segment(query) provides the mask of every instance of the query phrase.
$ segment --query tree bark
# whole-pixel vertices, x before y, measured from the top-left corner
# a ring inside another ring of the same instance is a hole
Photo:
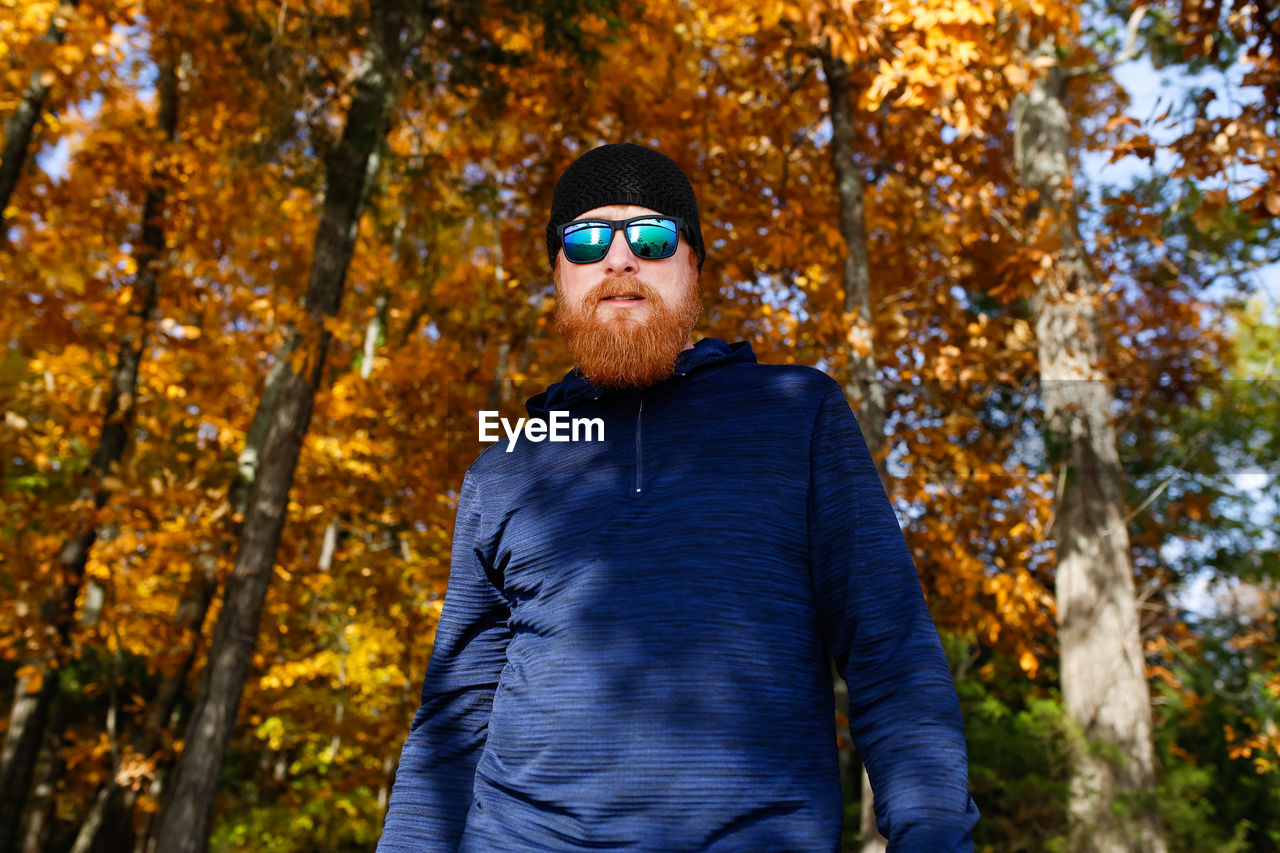
[[[1033,304],[1049,457],[1058,479],[1053,522],[1057,563],[1056,580],[1062,692],[1067,711],[1087,742],[1076,746],[1070,795],[1071,849],[1083,853],[1162,853],[1166,849],[1158,819],[1141,797],[1151,792],[1155,778],[1149,691],[1141,645],[1129,540],[1124,518],[1124,488],[1104,362],[1103,325],[1098,308],[1100,285],[1077,229],[1069,161],[1070,120],[1063,105],[1065,74],[1055,63],[1015,105],[1015,153],[1020,183],[1039,194],[1027,217],[1051,216],[1058,245],[1054,262],[1040,282]],[[1043,57],[1055,57],[1052,43],[1040,48]]]
[[[216,587],[218,562],[216,556],[206,553],[201,556],[177,611],[176,620],[188,638],[175,651],[178,661],[177,666],[164,674],[149,705],[142,728],[128,752],[141,757],[155,757],[162,748],[166,731],[196,657],[203,625]],[[108,853],[112,850],[126,849],[134,843],[133,815],[140,789],[140,780],[123,780],[117,775],[108,780],[100,789],[94,805],[77,834],[71,853]]]
[[[206,848],[218,778],[235,723],[245,681],[249,671],[283,525],[296,464],[308,428],[330,338],[322,322],[338,313],[358,229],[363,197],[378,164],[377,152],[387,132],[404,53],[419,30],[413,9],[396,1],[376,5],[362,67],[359,71],[342,139],[326,162],[326,190],[306,298],[309,327],[295,332],[300,344],[293,360],[298,362],[283,374],[278,406],[271,423],[243,522],[234,569],[224,592],[223,607],[215,630],[198,700],[186,730],[185,745],[174,770],[169,799],[159,821],[156,848],[167,853],[198,853]]]
[[[166,768],[157,761],[189,675],[195,663],[207,613],[217,586],[218,557],[204,552],[174,618],[189,639],[172,652],[179,664],[163,676],[150,704],[142,728],[130,750],[136,755],[157,758],[151,791],[162,791]],[[237,471],[227,495],[231,521],[228,537],[214,545],[224,556],[230,553],[241,526],[233,520],[243,514],[263,453],[263,446],[280,397],[281,382],[298,341],[290,336],[280,348],[266,378],[261,396],[237,462]],[[134,812],[141,789],[112,778],[100,791],[93,808],[83,823],[70,853],[102,853],[127,847],[131,837],[135,846],[147,847],[149,831],[134,834]],[[366,335],[365,357],[360,374],[366,379],[375,353],[371,345],[386,325],[387,297],[381,293]],[[336,546],[337,520],[326,530],[325,549]],[[393,244],[393,259],[398,256],[399,237],[405,221],[402,213]],[[322,568],[326,559],[322,552]]]
[[[131,314],[112,375],[111,386],[99,442],[86,474],[81,498],[93,506],[76,519],[76,532],[64,542],[59,553],[61,591],[49,599],[42,611],[45,633],[42,658],[29,662],[35,673],[19,679],[0,762],[0,850],[9,851],[15,844],[39,746],[58,687],[60,660],[74,624],[76,601],[82,585],[89,554],[97,536],[92,514],[107,503],[110,493],[103,480],[117,469],[126,449],[133,417],[138,373],[146,343],[146,334],[159,296],[157,261],[166,248],[161,223],[166,191],[161,173],[153,171],[152,184],[143,201],[141,242],[134,256],[138,271]],[[166,143],[175,141],[177,125],[177,78],[172,63],[162,63],[158,122]]]
[[[885,393],[877,372],[872,333],[872,306],[864,208],[864,183],[857,165],[849,69],[845,61],[831,52],[829,44],[823,44],[818,50],[828,88],[829,111],[832,124],[831,154],[839,202],[840,232],[846,249],[842,271],[843,305],[846,328],[845,346],[849,368],[844,386],[886,491],[889,487],[883,455],[885,444]],[[861,821],[861,853],[884,853],[888,841],[879,834],[875,822],[871,785],[864,766],[861,775],[862,802]]]
[[[175,621],[188,639],[171,652],[178,661],[177,666],[163,675],[150,702],[142,727],[130,749],[137,756],[157,758],[150,787],[154,796],[162,792],[166,766],[160,763],[158,756],[171,725],[174,713],[196,660],[207,614],[217,587],[218,557],[207,551],[202,553],[175,615]],[[134,838],[134,845],[145,845],[149,832],[134,833],[134,813],[140,791],[137,781],[112,778],[100,789],[89,814],[81,825],[70,853],[104,853],[129,847],[129,839]],[[281,348],[267,377],[261,399],[237,462],[237,471],[229,489],[227,499],[232,521],[226,537],[216,544],[207,544],[206,549],[218,548],[223,556],[230,553],[240,526],[233,520],[244,511],[257,469],[272,416],[279,398],[279,386],[295,344],[290,338]]]
[[[30,143],[46,101],[50,87],[44,80],[48,69],[37,68],[32,73],[17,109],[6,124],[4,149],[0,157],[0,248],[8,243],[7,228],[4,222],[4,215],[28,158]],[[65,29],[58,23],[60,19],[73,14],[79,0],[63,0],[56,12],[45,37],[46,41],[61,45],[65,38]]]
[[[62,744],[59,737],[49,735],[37,767],[32,794],[33,800],[22,843],[22,853],[39,853],[46,848],[55,818],[56,794],[57,782],[63,772]]]

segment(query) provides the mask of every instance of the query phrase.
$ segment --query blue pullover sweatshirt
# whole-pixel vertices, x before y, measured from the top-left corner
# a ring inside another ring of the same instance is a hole
[[[600,390],[574,371],[526,404],[530,415],[545,419],[552,410],[603,420],[603,441],[501,441],[482,452],[462,480],[447,591],[417,713],[405,742],[378,851],[711,851],[715,853],[827,853],[838,849],[843,817],[828,654],[850,686],[852,734],[874,787],[877,824],[894,853],[971,850],[970,833],[979,816],[968,791],[964,732],[954,686],[908,549],[856,421],[837,382],[813,367],[758,364],[748,343],[705,339],[680,355],[675,375],[642,391]]]

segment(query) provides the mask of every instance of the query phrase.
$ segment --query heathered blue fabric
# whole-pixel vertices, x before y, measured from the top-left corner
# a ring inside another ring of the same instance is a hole
[[[531,416],[555,409],[604,420],[603,442],[500,442],[482,452],[463,479],[447,593],[417,712],[402,754],[378,851],[703,851],[745,853],[836,851],[842,824],[832,688],[825,655],[832,654],[851,691],[851,729],[874,786],[877,822],[894,852],[968,850],[978,811],[968,793],[965,743],[956,694],[908,549],[851,410],[837,382],[812,367],[758,364],[748,343],[705,339],[681,355],[676,376],[641,391],[601,391],[573,373],[527,403]]]

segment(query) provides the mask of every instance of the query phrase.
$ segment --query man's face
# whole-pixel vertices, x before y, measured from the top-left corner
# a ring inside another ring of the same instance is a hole
[[[623,232],[615,232],[607,254],[598,262],[577,265],[566,260],[562,248],[557,257],[555,276],[557,304],[554,322],[584,375],[599,386],[645,387],[672,374],[679,352],[690,346],[688,338],[702,307],[699,297],[696,259],[683,233],[674,256],[660,260],[641,259],[633,253]],[[658,212],[634,205],[611,205],[590,210],[577,217],[618,220]]]

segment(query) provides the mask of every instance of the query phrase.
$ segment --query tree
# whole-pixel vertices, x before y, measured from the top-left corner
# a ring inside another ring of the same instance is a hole
[[[56,76],[47,68],[36,68],[30,72],[30,78],[17,107],[6,123],[4,148],[0,156],[0,247],[8,241],[4,212],[8,207],[15,188],[27,162],[32,138],[49,94],[50,87]],[[65,41],[67,18],[74,13],[79,0],[67,0],[59,6],[43,40],[56,47]]]
[[[122,457],[129,447],[139,369],[147,342],[147,330],[158,300],[159,266],[164,261],[165,239],[161,219],[166,200],[166,179],[161,168],[156,166],[142,206],[141,240],[135,256],[137,275],[134,307],[115,362],[100,436],[76,506],[76,531],[58,551],[61,587],[48,601],[43,616],[47,631],[40,658],[27,664],[19,679],[0,766],[0,845],[7,849],[16,842],[21,816],[50,710],[59,687],[59,666],[63,662],[90,551],[99,533],[93,514],[109,502]],[[176,57],[166,57],[161,64],[159,130],[164,142],[174,143],[178,119]]]
[[[1070,162],[1071,126],[1064,103],[1068,73],[1058,58],[1058,41],[1050,33],[1038,47],[1043,72],[1015,107],[1016,158],[1020,182],[1034,195],[1024,218],[1043,248],[1046,264],[1034,297],[1035,325],[1049,462],[1055,472],[1054,538],[1057,561],[1056,587],[1062,692],[1067,711],[1086,739],[1077,749],[1071,791],[1073,848],[1082,851],[1164,851],[1158,819],[1140,797],[1154,788],[1155,770],[1145,660],[1139,637],[1136,596],[1125,517],[1125,498],[1104,351],[1105,321],[1100,309],[1101,285],[1078,230]]]
[[[417,13],[393,1],[373,7],[365,53],[356,66],[355,84],[342,137],[326,164],[326,190],[305,302],[307,314],[296,333],[293,362],[284,376],[240,535],[234,570],[227,584],[200,691],[156,835],[158,849],[200,851],[207,843],[219,771],[231,735],[258,633],[264,599],[270,584],[295,467],[310,420],[332,333],[323,324],[337,314],[368,187],[376,174],[380,147],[388,127],[401,79],[403,61],[426,26]]]

